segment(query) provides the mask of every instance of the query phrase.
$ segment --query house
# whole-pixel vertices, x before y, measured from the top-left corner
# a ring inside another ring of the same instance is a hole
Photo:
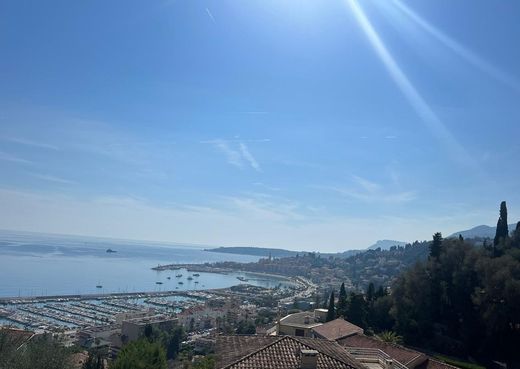
[[[137,318],[123,321],[121,329],[121,337],[124,337],[123,342],[129,342],[137,340],[143,336],[146,327],[150,326],[153,330],[166,331],[172,330],[175,325],[177,325],[178,320],[176,318],[166,317],[160,315],[156,316],[149,316],[141,318]]]
[[[302,337],[313,337],[313,328],[320,326],[325,322],[326,313],[327,309],[315,309],[314,312],[303,312],[290,314],[279,320],[277,324],[277,335],[286,335]]]
[[[336,342],[327,340],[311,338],[286,336],[280,337],[273,336],[269,337],[261,336],[218,336],[216,342],[216,369],[223,369],[350,369],[367,369],[354,359]]]
[[[373,337],[366,336],[363,329],[341,318],[325,323],[327,309],[316,309],[314,313],[307,312],[292,314],[280,319],[276,327],[277,336],[291,336],[313,338],[337,342],[350,357],[366,367],[377,369],[451,369],[455,367],[436,360],[423,353],[395,344],[384,342]]]
[[[326,339],[336,341],[343,338],[358,334],[362,334],[365,332],[362,328],[355,325],[347,321],[342,318],[339,318],[334,320],[315,327],[312,329],[313,337]]]
[[[394,368],[405,369],[456,369],[457,367],[438,361],[423,353],[399,345],[381,341],[375,338],[359,333],[342,338],[336,341],[343,346],[350,355],[358,360],[366,362],[387,362],[391,361]]]

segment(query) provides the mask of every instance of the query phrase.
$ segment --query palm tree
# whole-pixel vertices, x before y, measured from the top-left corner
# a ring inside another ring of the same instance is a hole
[[[377,335],[380,340],[386,342],[396,344],[400,344],[402,341],[402,336],[400,336],[396,333],[392,331],[383,331]]]

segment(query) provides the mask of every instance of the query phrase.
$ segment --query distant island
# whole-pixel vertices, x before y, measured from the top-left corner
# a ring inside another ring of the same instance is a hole
[[[285,257],[290,257],[295,256],[298,254],[302,254],[306,253],[302,251],[300,252],[274,248],[248,247],[217,247],[219,248],[205,249],[205,251],[223,253],[236,254],[249,255],[256,256],[269,257],[269,256],[278,258]]]
[[[110,248],[106,250],[106,253],[115,253],[118,251],[113,250]]]

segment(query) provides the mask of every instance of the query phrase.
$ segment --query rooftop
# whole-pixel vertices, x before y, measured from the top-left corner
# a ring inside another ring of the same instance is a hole
[[[379,349],[395,360],[409,368],[415,368],[428,360],[428,356],[417,351],[406,348],[402,346],[381,341],[371,337],[366,336],[362,334],[355,334],[357,335],[348,336],[337,341],[341,346],[350,347]]]
[[[363,369],[362,365],[357,362],[336,342],[320,339],[287,336],[277,337],[245,336],[219,336],[216,343],[217,361],[217,368],[236,369],[300,369],[300,359],[299,355],[302,350],[317,350],[317,369]]]
[[[339,318],[334,320],[313,328],[313,332],[319,337],[331,340],[338,340],[345,337],[360,333],[361,334],[364,332],[362,328],[355,325],[347,321],[342,318]]]
[[[316,327],[323,324],[317,321],[316,320],[315,315],[311,312],[299,312],[301,313],[296,313],[285,316],[284,318],[280,319],[280,324],[294,326],[294,327],[309,328]]]

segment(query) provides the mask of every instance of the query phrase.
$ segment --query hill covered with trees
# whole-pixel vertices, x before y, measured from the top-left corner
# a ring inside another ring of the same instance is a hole
[[[408,344],[451,355],[477,359],[487,365],[494,359],[508,363],[508,367],[520,367],[520,352],[517,347],[520,341],[520,221],[514,231],[510,234],[507,223],[507,209],[504,201],[501,205],[500,217],[494,241],[479,248],[462,237],[443,240],[440,233],[435,234],[432,242],[428,243],[429,251],[426,259],[418,262],[398,276],[388,288],[376,290],[371,282],[365,293],[352,292],[347,298],[344,288],[340,288],[340,297],[335,307],[335,313],[370,331],[381,332],[392,330]]]

